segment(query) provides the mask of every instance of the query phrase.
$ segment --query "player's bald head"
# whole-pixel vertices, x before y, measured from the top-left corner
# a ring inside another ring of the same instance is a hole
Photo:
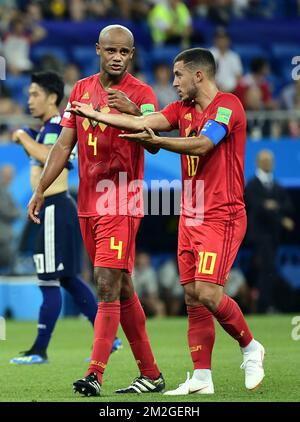
[[[121,38],[131,49],[134,45],[134,38],[132,32],[127,28],[121,25],[109,25],[102,29],[99,35],[99,44],[100,44],[108,42],[113,42],[117,38]]]

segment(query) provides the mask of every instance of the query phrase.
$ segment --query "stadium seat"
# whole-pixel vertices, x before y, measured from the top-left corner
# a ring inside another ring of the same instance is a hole
[[[72,51],[72,55],[73,61],[79,65],[80,67],[84,67],[87,63],[90,63],[95,60],[96,54],[95,47],[89,47],[80,46],[76,47],[73,47]]]
[[[16,76],[12,75],[8,75],[5,81],[4,80],[4,84],[8,89],[10,93],[14,100],[20,103],[24,106],[26,106],[27,102],[28,92],[27,93],[31,78],[27,75],[18,75]]]
[[[8,286],[4,283],[3,282],[1,276],[0,278],[0,316],[4,316],[6,312],[7,304],[7,294]]]
[[[95,47],[87,47],[79,46],[73,48],[72,51],[71,55],[73,60],[80,68],[82,72],[82,77],[86,77],[99,71],[99,56],[96,55]]]
[[[81,72],[83,78],[98,73],[100,69],[98,56],[97,58],[95,58],[93,62],[88,63],[84,64],[86,65],[80,66]]]
[[[156,254],[151,256],[151,263],[154,268],[156,271],[166,262],[172,259],[176,260],[176,256],[175,256],[171,253],[159,253],[161,254]]]
[[[31,52],[31,56],[32,60],[36,63],[39,63],[44,56],[50,55],[54,57],[60,61],[64,64],[68,62],[69,60],[68,55],[65,50],[64,48],[56,46],[36,46],[32,48]]]
[[[272,73],[273,74],[268,75],[267,79],[271,86],[273,94],[275,97],[279,95],[284,84],[282,81],[282,78]],[[272,70],[273,71],[274,71],[273,67]]]
[[[233,265],[234,267],[238,267],[240,269],[245,273],[247,273],[251,267],[252,253],[251,249],[244,247],[240,249],[239,249],[238,253],[236,257]]]
[[[295,44],[291,43],[274,43],[271,47],[271,49],[272,55],[275,60],[285,60],[283,61],[289,60],[290,63],[293,56],[300,56],[300,45]]]
[[[292,63],[292,58],[296,56],[300,56],[300,45],[283,43],[284,44],[273,44],[271,48],[272,56],[272,63],[273,67],[276,72],[282,79],[285,82],[291,81],[291,74],[294,66]]]
[[[293,69],[297,66],[290,63],[285,63],[284,65],[279,68],[279,76],[282,82],[282,84],[283,86],[292,82],[292,75]],[[295,73],[299,74],[299,70]],[[298,63],[299,65],[300,63],[300,59]]]
[[[279,272],[283,277],[290,287],[294,289],[300,289],[300,247],[296,246],[286,246],[280,248],[277,258],[277,267]]]
[[[148,51],[148,55],[151,56],[151,60],[152,66],[158,63],[166,63],[172,66],[174,58],[181,50],[179,47],[175,46],[162,46],[160,47],[155,47],[150,55]]]
[[[238,54],[239,54],[243,64],[244,70],[244,72],[248,72],[250,67],[251,62],[254,58],[261,57],[268,58],[268,56],[267,52],[263,48],[256,44],[233,44],[232,49]]]

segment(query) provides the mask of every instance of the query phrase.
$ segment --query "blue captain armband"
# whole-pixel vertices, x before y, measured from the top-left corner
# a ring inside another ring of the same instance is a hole
[[[227,127],[221,123],[219,123],[214,120],[208,120],[205,124],[200,133],[200,134],[204,135],[210,139],[213,143],[215,145],[216,145],[226,136],[227,132]]]

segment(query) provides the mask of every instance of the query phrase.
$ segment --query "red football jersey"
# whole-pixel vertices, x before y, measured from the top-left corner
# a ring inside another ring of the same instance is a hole
[[[137,143],[119,138],[120,130],[95,121],[65,112],[61,123],[63,127],[76,128],[78,141],[79,179],[80,179],[78,197],[78,216],[86,217],[105,214],[118,215],[131,215],[141,217],[143,213],[142,194],[142,183],[144,175],[144,148]],[[120,113],[115,109],[111,109],[108,105],[108,96],[100,81],[98,73],[77,82],[70,95],[69,103],[76,101],[92,104],[94,108],[105,113]],[[126,94],[128,98],[136,104],[143,114],[157,110],[157,99],[151,87],[131,75],[127,72],[120,82],[110,88],[120,90]]]
[[[181,137],[195,136],[199,135],[203,127],[208,120],[214,120],[227,126],[227,134],[205,157],[181,155],[182,177],[182,214],[188,217],[209,220],[220,219],[225,220],[235,218],[245,212],[245,208],[243,196],[244,188],[244,158],[246,139],[246,117],[245,112],[238,98],[232,94],[218,92],[214,99],[202,113],[197,112],[194,104],[181,101],[174,102],[162,110],[162,114],[166,117],[174,129],[179,128]]]

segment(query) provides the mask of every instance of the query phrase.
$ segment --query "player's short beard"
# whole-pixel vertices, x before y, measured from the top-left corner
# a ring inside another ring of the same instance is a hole
[[[121,76],[125,73],[125,69],[123,69],[117,73],[113,73],[110,71],[107,73],[112,77],[117,77]]]
[[[193,82],[191,87],[187,94],[188,98],[188,101],[193,101],[197,96],[197,88],[194,82]]]

